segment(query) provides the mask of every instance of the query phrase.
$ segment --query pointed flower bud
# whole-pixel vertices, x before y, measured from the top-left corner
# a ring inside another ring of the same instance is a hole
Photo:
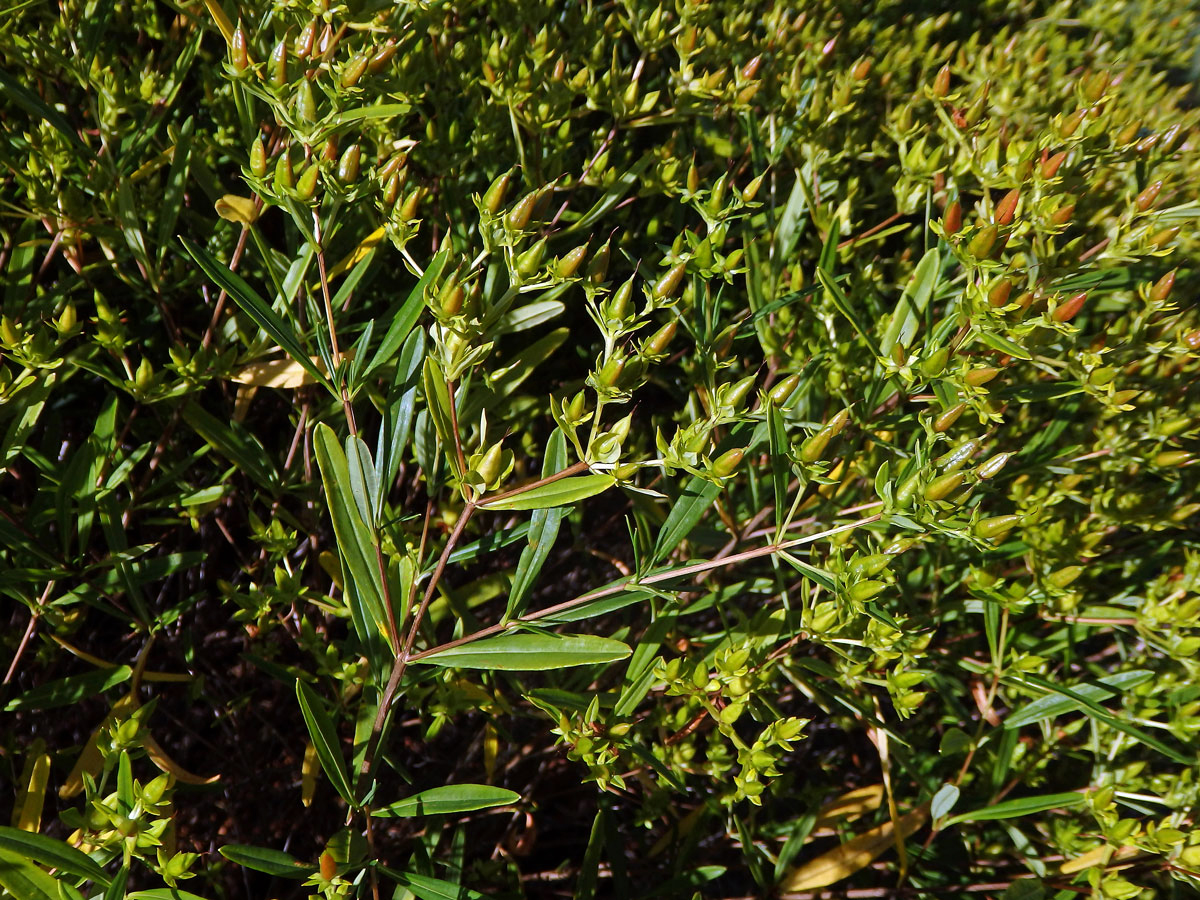
[[[240,21],[232,35],[230,43],[231,64],[235,72],[240,75],[244,72],[249,65],[249,61],[246,36]]]
[[[804,462],[813,463],[823,458],[825,452],[830,441],[844,429],[849,420],[849,409],[843,409],[834,416],[817,432],[807,439],[801,447],[800,456]]]
[[[1152,302],[1162,302],[1168,299],[1171,293],[1176,277],[1177,270],[1171,270],[1157,281],[1151,288],[1149,292],[1149,297]]]
[[[308,58],[312,52],[319,20],[314,16],[299,34],[294,44],[293,50],[297,59],[304,60]]]
[[[1044,179],[1051,179],[1056,175],[1067,155],[1067,151],[1061,151],[1046,159],[1042,164],[1041,169],[1041,174]]]
[[[1020,189],[1012,189],[1002,198],[995,208],[994,217],[996,225],[1007,225],[1012,223],[1020,198]]]
[[[794,392],[800,381],[800,373],[792,373],[772,387],[768,394],[768,401],[779,407],[783,407],[786,402]]]
[[[271,85],[278,88],[288,84],[287,70],[288,62],[288,53],[286,39],[281,39],[272,50],[269,60],[270,80]]]
[[[540,192],[535,190],[525,195],[509,210],[506,220],[509,227],[515,230],[522,230],[528,225],[530,220]]]
[[[559,260],[557,264],[557,270],[560,277],[567,278],[572,277],[582,264],[587,254],[587,245],[583,244],[575,248]]]
[[[1004,536],[1020,521],[1020,517],[1016,515],[1002,515],[982,519],[974,526],[974,532],[979,538],[989,539]]]
[[[745,455],[744,449],[733,449],[726,452],[716,459],[712,464],[711,470],[712,474],[720,478],[728,477],[739,467]]]
[[[1149,185],[1137,195],[1134,202],[1137,209],[1141,212],[1147,212],[1154,204],[1163,187],[1163,180],[1157,180]]]
[[[1055,322],[1064,323],[1069,321],[1075,317],[1082,308],[1087,298],[1087,292],[1079,292],[1069,298],[1063,303],[1055,308],[1051,316]]]
[[[964,479],[964,472],[952,472],[940,476],[932,481],[925,489],[924,495],[927,500],[934,501],[940,501],[958,489]]]
[[[370,59],[369,52],[359,52],[346,65],[341,74],[340,83],[343,88],[353,87],[357,84],[366,70]]]
[[[508,192],[512,173],[511,169],[496,178],[491,184],[483,196],[482,202],[485,209],[494,216],[503,205]]]
[[[943,412],[936,417],[932,425],[933,430],[938,433],[943,433],[949,429],[958,419],[966,409],[966,402],[959,402]]]
[[[986,259],[991,253],[996,244],[998,236],[998,228],[994,225],[987,225],[980,229],[967,245],[967,253],[977,259]]]
[[[1012,281],[1007,278],[1001,278],[990,288],[987,296],[989,305],[993,307],[1001,307],[1007,304],[1009,298],[1013,287]]]
[[[677,327],[677,320],[672,320],[655,332],[643,345],[643,353],[649,356],[659,356],[665,353],[676,333]]]
[[[368,71],[372,74],[379,74],[387,65],[391,60],[397,51],[398,47],[398,43],[396,37],[390,37],[383,46],[377,49],[371,56],[367,64]]]
[[[265,145],[261,139],[255,139],[251,149],[249,166],[253,175],[260,178],[266,175],[267,168],[267,158]]]
[[[943,231],[948,235],[953,235],[959,232],[962,227],[962,207],[960,201],[956,199],[947,205],[943,218]]]
[[[966,383],[972,386],[979,387],[991,381],[998,375],[1000,370],[995,367],[981,367],[970,371],[966,374],[965,379]]]
[[[655,282],[652,291],[653,298],[657,301],[662,301],[671,298],[677,291],[681,283],[686,267],[686,263],[681,262],[672,267]]]
[[[993,477],[997,474],[1004,468],[1012,454],[1010,453],[1001,453],[992,457],[980,465],[976,473],[980,480],[987,480]]]
[[[932,90],[934,96],[938,98],[944,98],[949,93],[951,74],[950,66],[946,63],[938,72],[935,77]]]

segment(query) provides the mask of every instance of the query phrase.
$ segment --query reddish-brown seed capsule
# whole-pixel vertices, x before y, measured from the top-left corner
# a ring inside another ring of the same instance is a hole
[[[1150,246],[1156,249],[1161,249],[1175,239],[1181,231],[1180,225],[1175,227],[1167,228],[1160,230],[1150,237],[1149,242]]]
[[[1071,137],[1079,128],[1087,114],[1087,110],[1077,110],[1065,119],[1060,126],[1060,132],[1063,137]]]
[[[943,219],[943,230],[948,235],[952,235],[957,233],[961,230],[962,224],[962,208],[959,200],[954,200],[947,207]]]
[[[1055,225],[1061,226],[1071,221],[1076,207],[1075,203],[1071,202],[1065,204],[1050,215],[1050,222]]]
[[[1061,151],[1046,159],[1042,164],[1041,169],[1042,178],[1048,179],[1053,178],[1057,173],[1067,155],[1067,151]]]
[[[999,225],[1008,225],[1013,221],[1020,198],[1020,189],[1012,189],[1005,195],[997,205],[995,209],[995,222]]]
[[[935,97],[942,98],[946,96],[949,92],[951,71],[948,63],[940,69],[935,77],[932,90]]]
[[[337,873],[337,863],[327,850],[326,851],[321,854],[319,862],[321,878],[327,881],[333,880]]]
[[[1163,187],[1163,181],[1159,180],[1152,183],[1139,193],[1135,199],[1135,205],[1139,211],[1144,212],[1150,209],[1154,204]]]
[[[1080,292],[1070,297],[1062,304],[1055,308],[1052,314],[1052,319],[1057,322],[1064,323],[1072,320],[1082,308],[1087,297],[1087,292]]]
[[[1185,334],[1182,340],[1185,345],[1193,351],[1200,350],[1200,330],[1196,330]]]
[[[1172,270],[1158,280],[1151,288],[1149,294],[1150,300],[1156,302],[1162,302],[1168,299],[1174,284],[1177,270]]]
[[[990,306],[999,307],[1006,305],[1013,287],[1012,281],[1004,277],[994,284],[988,292],[988,300]]]
[[[935,432],[942,433],[949,429],[958,419],[966,409],[966,402],[960,402],[941,413],[934,421],[932,427]]]
[[[972,370],[966,374],[965,380],[970,386],[979,387],[991,381],[999,374],[1000,370],[995,367],[982,367],[977,369]]]

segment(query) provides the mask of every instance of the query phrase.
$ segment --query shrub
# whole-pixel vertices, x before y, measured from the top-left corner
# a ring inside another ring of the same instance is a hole
[[[3,747],[15,794],[11,828],[0,829],[0,886],[14,897],[365,896],[813,896],[823,888],[1015,898],[1192,896],[1200,884],[1195,735],[1200,728],[1195,377],[1200,328],[1193,305],[1198,124],[1186,75],[1197,12],[1138,3],[812,4],[802,11],[767,2],[246,4],[64,3],[18,5],[1,20],[4,170],[0,582],[11,603]]]

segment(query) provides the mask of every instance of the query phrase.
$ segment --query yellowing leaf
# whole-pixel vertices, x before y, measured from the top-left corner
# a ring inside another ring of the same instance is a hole
[[[103,659],[87,652],[69,643],[56,635],[51,634],[49,637],[69,652],[81,659],[99,668],[112,669],[117,668],[117,664]],[[143,682],[190,682],[193,677],[189,674],[152,671],[145,671],[140,674]]]
[[[1094,866],[1106,864],[1113,848],[1107,844],[1103,844],[1077,857],[1065,861],[1060,868],[1061,874],[1070,874],[1090,868]]]
[[[20,782],[22,786],[14,807],[12,821],[13,827],[29,832],[36,833],[40,830],[41,819],[50,765],[50,755],[40,748],[45,745],[39,739],[36,743],[42,746],[36,747],[26,761]]]
[[[246,226],[252,225],[259,216],[259,210],[252,199],[231,194],[226,194],[216,201],[215,210],[222,219]]]
[[[813,828],[828,827],[840,819],[853,819],[880,807],[884,793],[884,785],[874,784],[847,792],[822,807]]]
[[[307,741],[302,766],[301,798],[302,804],[306,807],[310,806],[314,797],[319,769],[319,763],[315,746],[311,741]]]
[[[204,0],[205,5],[218,28],[221,32],[227,43],[232,43],[234,28],[233,24],[224,11],[218,0]]]
[[[180,765],[170,758],[149,734],[144,734],[142,739],[144,748],[152,762],[162,771],[171,775],[178,781],[188,784],[197,785],[204,785],[214,783],[220,779],[220,774],[206,777],[196,775],[184,769]]]
[[[369,235],[354,249],[328,271],[327,278],[331,280],[350,270],[362,260],[373,249],[382,241],[386,234],[386,228],[381,226]],[[319,283],[313,290],[319,290]]]
[[[140,705],[135,695],[131,693],[124,696],[116,702],[108,715],[93,732],[67,778],[59,790],[60,798],[69,799],[84,791],[83,772],[95,776],[101,770],[103,763],[103,756],[99,748],[99,743],[104,730],[114,721],[124,720]]]
[[[292,389],[312,384],[316,381],[311,369],[291,358],[261,360],[247,364],[230,378],[233,382],[256,387],[264,387],[282,389]],[[312,365],[322,372],[326,369],[323,360],[318,357],[310,357]],[[344,358],[353,358],[353,350],[343,353]]]
[[[811,890],[832,885],[862,869],[895,844],[896,839],[902,840],[920,828],[928,818],[928,804],[914,810],[901,818],[895,827],[890,820],[854,838],[801,866],[795,867],[785,876],[780,885],[783,894]]]

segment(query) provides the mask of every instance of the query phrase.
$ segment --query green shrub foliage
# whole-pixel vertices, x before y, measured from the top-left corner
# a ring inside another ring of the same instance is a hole
[[[1200,552],[1197,537],[1197,121],[1189,69],[1199,17],[1192,3],[1102,2],[867,3],[676,0],[395,2],[67,0],[13,4],[0,18],[0,290],[0,585],[6,601],[3,756],[13,826],[0,829],[0,891],[13,898],[631,896],[830,896],[1184,897],[1200,889],[1196,736],[1200,726]]]

